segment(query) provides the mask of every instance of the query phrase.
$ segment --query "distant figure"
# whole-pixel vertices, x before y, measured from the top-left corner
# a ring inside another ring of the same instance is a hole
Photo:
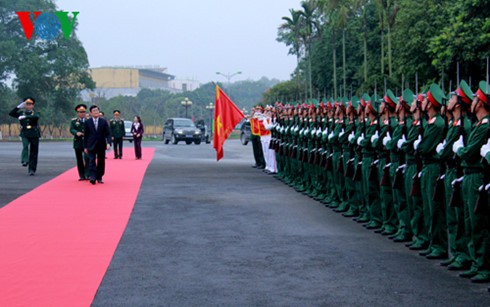
[[[90,119],[85,122],[84,133],[85,131],[84,144],[84,152],[89,155],[90,162],[89,163],[89,179],[91,184],[95,184],[96,180],[100,184],[104,183],[102,178],[105,173],[105,151],[110,149],[111,145],[111,136],[108,122],[103,118],[99,116],[99,107],[93,104],[90,108],[91,119]]]
[[[9,113],[10,116],[16,118],[20,121],[21,129],[20,137],[22,138],[23,148],[21,155],[21,162],[24,167],[28,166],[28,174],[32,176],[36,173],[38,159],[39,139],[41,134],[38,122],[41,114],[33,110],[35,102],[34,98],[28,97]]]
[[[114,159],[122,159],[123,149],[123,138],[125,134],[125,127],[124,122],[120,117],[120,111],[118,110],[114,110],[113,113],[114,114],[114,118],[110,120],[111,135],[112,135],[114,155]]]
[[[140,116],[134,116],[134,121],[131,127],[131,132],[133,136],[134,141],[135,155],[137,160],[141,159],[142,158],[141,147],[141,142],[144,132],[144,127],[142,122]]]

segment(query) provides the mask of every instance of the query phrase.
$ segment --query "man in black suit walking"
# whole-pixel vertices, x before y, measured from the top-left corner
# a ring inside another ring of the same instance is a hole
[[[92,105],[90,108],[91,119],[85,121],[84,148],[85,153],[89,155],[89,179],[91,184],[95,184],[96,180],[100,184],[104,183],[102,179],[105,172],[105,152],[111,148],[111,135],[109,125],[107,121],[104,118],[100,117],[100,111],[97,105]]]

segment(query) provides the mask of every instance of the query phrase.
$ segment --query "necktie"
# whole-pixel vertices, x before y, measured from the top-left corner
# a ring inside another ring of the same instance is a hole
[[[94,119],[94,123],[96,131],[98,128],[98,120],[96,119]]]

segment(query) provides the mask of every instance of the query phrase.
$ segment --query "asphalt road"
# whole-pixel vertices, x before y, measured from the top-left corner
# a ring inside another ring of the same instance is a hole
[[[326,208],[319,203],[297,192],[271,176],[250,167],[252,160],[251,145],[243,146],[236,140],[229,140],[225,146],[225,158],[217,163],[211,145],[165,145],[161,142],[147,142],[142,145],[156,147],[154,158],[148,169],[131,218],[108,270],[93,302],[93,306],[490,306],[490,297],[486,285],[476,285],[439,266],[439,261],[425,259],[401,244],[397,244]],[[0,207],[33,188],[74,166],[74,154],[69,143],[42,143],[38,172],[34,177],[27,176],[27,170],[21,167],[19,157],[21,144],[1,142],[0,147]]]

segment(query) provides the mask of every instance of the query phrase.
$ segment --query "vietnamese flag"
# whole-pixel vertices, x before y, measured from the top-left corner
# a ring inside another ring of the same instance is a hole
[[[216,84],[216,96],[215,100],[214,121],[214,129],[213,146],[217,153],[217,162],[223,157],[223,145],[226,140],[234,128],[244,117],[243,113],[240,110],[220,88]]]

